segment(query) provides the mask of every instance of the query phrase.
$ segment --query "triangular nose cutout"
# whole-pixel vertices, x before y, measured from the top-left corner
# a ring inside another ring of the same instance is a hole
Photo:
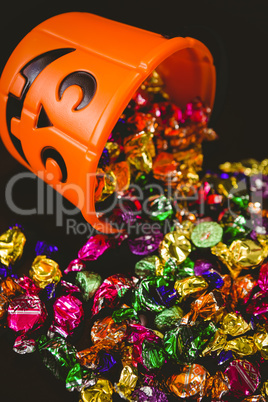
[[[41,107],[36,128],[40,128],[49,127],[53,126],[53,125],[48,116],[42,104]]]

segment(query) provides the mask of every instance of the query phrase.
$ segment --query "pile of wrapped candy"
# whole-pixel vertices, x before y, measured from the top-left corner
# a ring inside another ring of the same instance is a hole
[[[39,353],[45,366],[60,380],[65,382],[67,390],[80,392],[77,398],[80,402],[97,402],[112,401],[116,398],[131,401],[223,401],[268,402],[268,211],[265,204],[268,197],[268,159],[260,162],[253,160],[222,164],[217,172],[202,172],[202,141],[216,138],[215,132],[207,127],[210,111],[197,99],[189,103],[183,111],[169,100],[160,77],[155,71],[137,92],[129,104],[111,135],[99,163],[95,197],[99,205],[116,195],[117,203],[108,216],[110,221],[124,229],[117,236],[98,233],[90,237],[67,267],[60,267],[56,261],[57,252],[65,252],[46,242],[38,240],[35,250],[36,256],[27,276],[17,277],[15,267],[22,254],[27,236],[19,225],[12,226],[0,236],[0,322],[3,331],[7,328],[17,333],[13,349],[17,353]],[[103,277],[90,269],[90,264],[112,248],[119,247],[123,242],[128,245],[130,252],[140,257],[131,273],[123,272]],[[79,350],[73,345],[73,338],[86,318],[90,320],[87,349]],[[137,196],[137,187],[130,184],[135,183],[143,190],[144,200]]]

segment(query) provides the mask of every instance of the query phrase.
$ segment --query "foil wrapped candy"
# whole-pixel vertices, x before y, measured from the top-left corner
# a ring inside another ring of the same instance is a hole
[[[0,236],[0,262],[6,266],[12,265],[21,258],[26,240],[26,238],[23,232],[19,226],[13,226]]]

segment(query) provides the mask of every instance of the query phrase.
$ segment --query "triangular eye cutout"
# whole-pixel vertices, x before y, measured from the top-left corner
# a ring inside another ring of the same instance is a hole
[[[41,128],[53,126],[53,125],[48,116],[42,104],[41,107],[37,123],[36,128]]]

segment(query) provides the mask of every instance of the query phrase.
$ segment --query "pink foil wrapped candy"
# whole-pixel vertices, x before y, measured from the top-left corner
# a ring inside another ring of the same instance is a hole
[[[26,294],[34,295],[38,295],[40,293],[41,289],[41,288],[34,283],[32,279],[24,275],[23,277],[18,278],[17,283],[25,290]]]
[[[159,337],[156,335],[154,331],[144,326],[139,324],[138,324],[133,323],[129,324],[130,331],[131,331],[127,340],[130,344],[133,344],[133,363],[136,367],[138,363],[143,364],[142,351],[142,345],[145,339],[149,342],[155,342],[159,341]]]
[[[17,332],[21,331],[21,332],[25,333],[31,330],[34,330],[40,327],[44,322],[47,316],[47,312],[44,304],[37,295],[31,295],[25,295],[19,296],[13,299],[8,307],[8,311],[7,320],[9,328]]]
[[[74,329],[77,328],[84,316],[84,310],[83,312],[82,302],[71,294],[59,297],[55,302],[53,306],[54,312],[54,320],[52,325],[49,331],[51,333],[56,332],[60,334],[61,336],[66,337],[73,334]]]
[[[257,368],[254,367],[249,361],[245,360],[233,360],[225,371],[224,374],[228,377],[230,384],[228,396],[230,397],[234,397],[239,399],[244,397],[253,395],[260,383],[260,374]]]
[[[71,261],[68,266],[64,271],[64,272],[66,275],[70,272],[78,272],[84,270],[86,268],[86,264],[80,259],[78,258]]]
[[[13,348],[14,351],[20,354],[30,353],[35,350],[35,343],[34,339],[29,339],[29,334],[41,327],[44,323],[47,317],[47,312],[44,303],[40,300],[38,296],[33,294],[24,294],[13,299],[9,305],[7,315],[7,321],[9,328],[17,332],[20,332],[20,334],[16,339]]]
[[[35,351],[36,347],[36,343],[34,339],[28,339],[27,336],[23,335],[21,335],[17,337],[14,344],[13,349],[16,353],[21,354],[31,353]]]
[[[107,235],[101,234],[97,234],[99,235],[92,236],[90,237],[83,247],[79,250],[78,254],[78,258],[81,260],[86,261],[90,261],[97,260],[103,253],[114,245],[114,239]]]
[[[257,283],[261,289],[262,290],[268,292],[268,263],[266,263],[262,265],[260,270],[258,279]]]

